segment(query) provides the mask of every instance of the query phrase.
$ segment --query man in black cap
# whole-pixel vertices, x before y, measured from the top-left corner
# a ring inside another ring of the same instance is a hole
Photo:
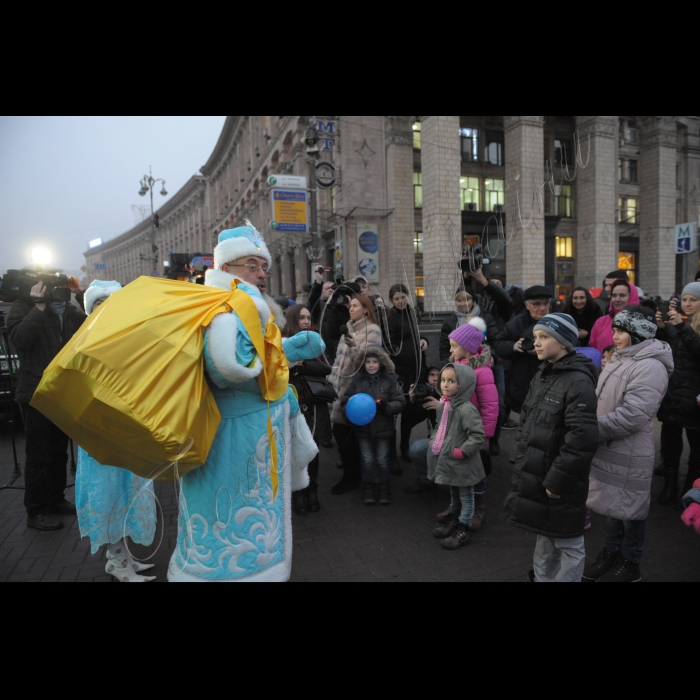
[[[512,410],[519,413],[528,391],[530,382],[536,373],[540,364],[534,349],[533,328],[540,320],[549,313],[552,293],[548,287],[537,285],[524,290],[525,310],[511,319],[496,337],[492,346],[497,356],[505,360],[511,360],[510,368],[506,373],[506,398],[507,414]]]

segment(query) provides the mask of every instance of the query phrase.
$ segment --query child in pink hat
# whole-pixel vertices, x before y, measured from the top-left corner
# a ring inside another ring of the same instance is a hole
[[[485,434],[487,440],[481,451],[481,456],[487,476],[491,470],[491,457],[488,451],[488,439],[494,436],[499,416],[499,402],[498,393],[491,367],[493,361],[489,347],[484,342],[485,323],[481,318],[475,317],[453,331],[449,336],[452,359],[455,364],[466,364],[474,370],[477,378],[476,388],[470,399],[481,415]],[[475,506],[471,527],[473,531],[481,526],[485,513],[485,495],[486,479],[474,486]]]

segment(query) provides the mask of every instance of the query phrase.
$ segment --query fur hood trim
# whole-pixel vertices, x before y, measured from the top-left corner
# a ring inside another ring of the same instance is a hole
[[[395,365],[388,353],[383,349],[385,348],[375,345],[370,345],[360,351],[353,361],[353,369],[356,371],[363,367],[367,355],[373,354],[377,356],[385,372],[390,373],[395,373]]]

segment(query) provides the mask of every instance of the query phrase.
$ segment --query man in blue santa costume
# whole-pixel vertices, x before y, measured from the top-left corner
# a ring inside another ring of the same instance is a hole
[[[286,581],[290,577],[292,549],[291,492],[308,486],[307,465],[318,451],[292,390],[286,388],[289,363],[314,358],[323,352],[324,344],[316,332],[303,332],[282,341],[263,293],[272,258],[262,237],[247,220],[246,226],[222,231],[214,251],[214,269],[205,272],[205,285],[244,292],[254,304],[254,311],[247,298],[239,298],[232,312],[216,315],[205,332],[204,359],[207,377],[222,418],[206,463],[182,477],[177,544],[169,565],[169,581]],[[261,357],[259,339],[261,329],[266,343],[274,336],[283,353],[267,352]],[[282,396],[274,400],[265,399],[263,387],[271,374]]]

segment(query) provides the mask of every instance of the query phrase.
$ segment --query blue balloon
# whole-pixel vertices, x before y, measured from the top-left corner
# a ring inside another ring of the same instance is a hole
[[[372,421],[376,414],[376,404],[374,399],[369,395],[365,393],[358,393],[351,397],[346,405],[346,415],[349,421],[355,425],[360,426],[366,425]]]

